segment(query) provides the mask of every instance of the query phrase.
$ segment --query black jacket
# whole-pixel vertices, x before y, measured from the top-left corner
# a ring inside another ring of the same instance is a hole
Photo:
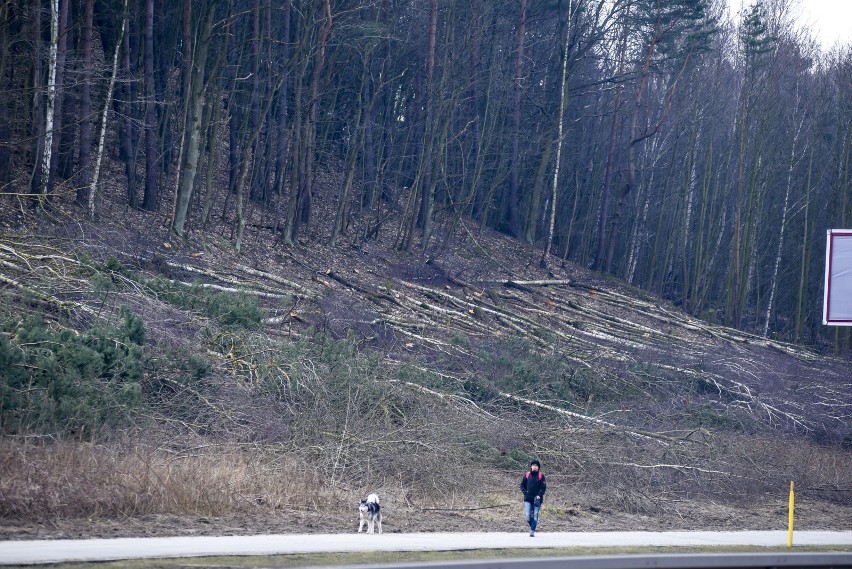
[[[546,485],[546,477],[539,471],[534,473],[531,471],[527,471],[520,484],[520,488],[524,496],[524,501],[527,502],[533,503],[536,497],[539,496],[543,502],[547,486]]]

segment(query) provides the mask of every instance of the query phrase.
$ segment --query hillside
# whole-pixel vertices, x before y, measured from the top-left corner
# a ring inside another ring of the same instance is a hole
[[[845,528],[852,515],[852,370],[848,361],[697,320],[664,301],[614,279],[553,258],[540,269],[541,252],[471,223],[442,218],[429,251],[396,251],[392,228],[364,241],[357,225],[333,248],[319,222],[305,233],[305,244],[285,248],[266,226],[262,209],[252,213],[243,254],[235,253],[227,224],[195,227],[186,240],[170,236],[167,219],[121,206],[118,191],[111,206],[92,224],[72,204],[59,202],[50,216],[4,202],[0,246],[0,357],[4,363],[0,522],[4,537],[354,530],[356,499],[374,489],[382,496],[388,531],[521,528],[516,484],[532,456],[541,459],[551,484],[542,529],[784,528],[789,480],[796,481],[800,528]]]

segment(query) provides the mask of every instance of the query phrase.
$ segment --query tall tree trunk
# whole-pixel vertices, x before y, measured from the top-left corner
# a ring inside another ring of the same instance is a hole
[[[209,131],[207,139],[207,159],[205,183],[205,192],[202,206],[201,219],[202,226],[207,226],[214,198],[220,193],[219,189],[222,184],[213,184],[214,176],[222,150],[220,143],[219,136],[221,126],[228,116],[228,110],[222,104],[222,96],[226,88],[230,89],[229,99],[234,97],[233,87],[235,82],[230,75],[230,69],[233,21],[232,15],[233,7],[233,0],[228,0],[227,19],[224,36],[216,67],[213,72],[223,77],[208,104],[208,124],[204,127],[205,131]],[[226,204],[231,194],[231,189],[229,185],[225,185]],[[229,79],[231,83],[230,87],[226,87]]]
[[[620,192],[616,201],[608,239],[608,243],[605,270],[611,272],[617,238],[618,228],[620,221],[620,210],[624,200],[636,184],[636,163],[635,154],[637,144],[646,138],[648,134],[639,135],[639,118],[644,95],[648,84],[650,72],[650,65],[656,51],[656,42],[658,38],[655,34],[647,48],[644,64],[637,92],[635,106],[630,129],[630,140],[627,146],[627,179]]]
[[[96,208],[95,201],[97,185],[99,180],[101,166],[103,158],[107,126],[108,111],[112,103],[112,98],[119,67],[118,63],[120,51],[127,25],[128,9],[128,4],[129,0],[124,0],[124,7],[121,27],[119,37],[115,44],[115,49],[113,57],[112,72],[102,115],[97,155],[92,177],[92,181],[88,193],[88,209],[90,218],[94,220],[96,213]]]
[[[228,192],[225,199],[221,219],[226,218],[231,195],[237,193],[241,173],[243,153],[247,152],[244,144],[249,130],[249,122],[246,118],[246,109],[242,85],[244,78],[240,76],[240,70],[243,66],[248,42],[238,41],[228,52],[227,78],[230,83],[227,107],[229,135],[229,147]],[[233,28],[233,35],[240,28],[234,24],[229,24],[229,28]]]
[[[260,20],[260,0],[253,0],[251,16],[251,22],[252,38],[250,44],[250,60],[249,64],[252,75],[252,84],[250,118],[250,127],[252,131],[257,128],[260,120],[261,79],[260,72],[260,45],[261,41]],[[252,167],[250,199],[257,202],[263,199],[263,193],[258,173],[258,169],[261,161],[257,159],[259,148],[252,148],[252,154],[253,160]],[[260,139],[256,142],[260,144]]]
[[[805,117],[803,112],[800,122],[792,141],[790,155],[790,160],[788,166],[788,173],[778,237],[778,244],[776,252],[772,275],[770,279],[770,291],[764,318],[763,335],[764,338],[768,337],[769,327],[776,291],[779,271],[783,249],[784,240],[787,223],[787,211],[793,184],[793,176],[796,159],[797,142],[802,129]],[[793,109],[798,108],[798,83],[796,89],[796,101]]]
[[[41,164],[41,183],[40,194],[45,197],[48,192],[51,160],[53,148],[54,128],[54,117],[56,93],[57,55],[59,39],[59,0],[51,0],[51,20],[51,37],[49,51],[49,61],[47,87],[47,97],[46,112],[44,120],[44,131],[43,154]]]
[[[612,198],[612,177],[615,166],[615,145],[617,136],[619,116],[624,80],[624,71],[626,56],[628,33],[630,28],[624,20],[621,42],[618,54],[619,59],[618,68],[616,74],[617,80],[612,118],[608,143],[607,158],[602,196],[602,203],[599,217],[597,241],[597,251],[595,257],[594,267],[600,270],[604,268],[604,263],[606,247],[606,238],[609,227],[609,222]],[[629,6],[625,14],[625,20],[629,15]]]
[[[727,323],[737,327],[741,325],[743,290],[747,287],[745,269],[748,263],[743,258],[748,248],[748,222],[751,211],[750,204],[754,194],[748,190],[746,179],[748,163],[749,138],[751,130],[752,102],[756,81],[756,69],[751,59],[746,71],[747,75],[742,90],[738,107],[736,124],[737,140],[737,170],[735,215],[733,220],[734,228],[734,240],[731,252],[732,256],[730,264],[726,295],[725,319]]]
[[[516,237],[520,235],[520,223],[518,214],[519,200],[519,147],[523,74],[524,46],[527,0],[520,0],[520,10],[517,28],[517,45],[513,92],[513,116],[511,162],[511,175],[509,191],[507,198],[509,232]]]
[[[33,129],[31,135],[35,141],[32,156],[33,169],[30,178],[30,194],[37,200],[42,191],[42,173],[43,169],[46,132],[46,118],[43,112],[44,95],[42,91],[44,85],[42,76],[43,72],[41,55],[42,47],[42,11],[39,6],[30,5],[30,9],[32,16],[33,27],[32,31],[33,59],[32,94],[33,99],[32,106],[32,113],[30,118]]]
[[[560,91],[560,104],[558,118],[558,125],[557,148],[552,185],[551,206],[548,235],[540,263],[542,268],[547,267],[547,258],[550,253],[553,241],[558,192],[558,183],[563,142],[563,126],[565,110],[567,105],[568,93],[567,87],[568,81],[568,72],[567,74],[569,51],[571,37],[572,1],[569,0],[566,36],[563,55],[561,84]]]
[[[541,143],[541,150],[528,204],[526,208],[523,223],[524,228],[523,237],[527,243],[534,245],[538,236],[541,218],[542,198],[548,166],[550,165],[555,138],[556,126],[550,129],[546,130]],[[549,200],[545,200],[545,209],[548,209]]]
[[[126,80],[121,88],[123,103],[118,107],[124,117],[120,129],[121,143],[121,152],[125,167],[125,174],[127,182],[127,202],[130,207],[137,207],[138,183],[136,170],[138,149],[140,144],[138,123],[141,117],[139,112],[137,75],[139,56],[138,28],[135,23],[139,18],[128,15],[128,29],[125,35],[125,40],[123,63]]]
[[[58,27],[58,35],[56,40],[52,39],[51,51],[53,92],[53,118],[51,128],[51,149],[48,162],[47,180],[43,181],[44,187],[43,194],[51,194],[55,188],[58,168],[60,143],[62,133],[64,92],[64,72],[67,49],[68,15],[70,0],[61,0]]]
[[[177,170],[175,177],[174,196],[170,217],[173,231],[175,230],[178,204],[178,200],[181,193],[181,184],[185,170],[184,156],[189,139],[192,119],[191,115],[193,103],[192,99],[191,84],[193,70],[192,7],[192,0],[183,0],[182,29],[182,63],[181,67],[182,83],[180,92],[182,98],[181,126],[180,131]],[[178,236],[183,234],[182,228]]]
[[[301,220],[299,215],[300,203],[302,198],[304,174],[303,147],[305,143],[305,138],[303,120],[303,102],[304,80],[306,72],[308,59],[306,53],[310,32],[305,25],[305,29],[298,45],[297,60],[301,62],[294,76],[294,119],[290,144],[292,155],[290,171],[290,187],[286,223],[282,238],[284,244],[289,246],[297,243],[301,224]]]
[[[276,159],[274,191],[279,197],[280,202],[284,200],[284,186],[286,179],[287,152],[288,148],[287,132],[289,127],[288,120],[288,97],[289,75],[289,65],[287,61],[289,55],[292,6],[291,1],[287,0],[284,5],[284,20],[282,33],[283,37],[280,58],[282,64],[279,70],[283,79],[278,99]]]
[[[657,185],[655,179],[656,171],[655,167],[659,154],[657,141],[653,140],[650,147],[646,146],[644,162],[648,164],[649,156],[653,157],[650,168],[651,172],[646,186],[648,190],[642,199],[640,184],[636,197],[636,205],[642,204],[640,217],[634,221],[630,241],[626,275],[625,279],[629,284],[633,284],[640,257],[640,240],[639,235],[642,228],[646,227],[650,209],[650,203],[653,193],[652,189]],[[662,214],[658,222],[657,236],[662,238],[663,232],[658,228],[662,221]],[[660,208],[661,213],[667,208]],[[657,244],[655,239],[655,249]]]
[[[721,71],[723,67],[721,57],[716,65],[712,90],[712,103],[710,116],[711,124],[706,135],[707,143],[703,150],[704,157],[703,174],[700,203],[696,217],[696,226],[693,231],[695,246],[691,260],[691,277],[684,308],[693,315],[698,315],[700,308],[700,300],[704,295],[703,290],[711,280],[709,268],[706,264],[712,233],[709,226],[716,195],[710,191],[714,186],[714,176],[718,176],[721,169],[716,163],[715,151],[716,145],[716,133],[721,121],[718,117],[721,89]],[[696,113],[695,120],[699,121],[701,117]]]
[[[72,85],[65,87],[67,71],[69,67],[68,60],[72,58],[72,66],[76,63],[74,59],[75,34],[72,22],[71,6],[69,1],[65,18],[65,29],[60,38],[61,64],[58,68],[63,77],[63,88],[58,91],[61,96],[60,125],[55,127],[58,134],[58,140],[56,156],[56,179],[70,180],[74,174],[75,146],[77,132],[79,99],[77,89]],[[72,74],[70,81],[75,81]]]
[[[174,220],[172,228],[176,235],[183,237],[187,215],[193,192],[200,154],[201,142],[203,107],[206,90],[204,81],[208,50],[215,8],[215,4],[204,7],[207,11],[194,55],[194,61],[187,62],[187,71],[192,70],[191,77],[188,87],[188,93],[190,101],[187,111],[190,121],[184,170],[181,176],[181,182],[177,193]]]
[[[356,117],[351,137],[347,159],[345,180],[338,195],[338,203],[330,242],[331,246],[336,246],[337,240],[341,232],[345,231],[349,214],[349,206],[351,189],[355,175],[357,159],[359,152],[363,145],[362,125],[362,118],[365,113],[365,99],[370,107],[372,102],[365,98],[369,93],[368,85],[369,79],[369,54],[365,54],[362,63],[361,85],[358,91]]]
[[[436,96],[434,89],[434,77],[429,78],[430,90],[428,105],[431,110],[429,145],[426,165],[425,206],[422,210],[423,231],[421,245],[424,250],[428,248],[432,234],[433,216],[436,202],[446,204],[451,197],[446,190],[446,176],[448,165],[447,155],[448,135],[452,113],[447,109],[454,107],[452,100],[453,95],[447,85],[451,75],[450,48],[454,42],[454,26],[450,24],[455,20],[455,0],[449,0],[443,43],[440,82]],[[437,0],[434,0],[432,15],[434,25],[437,32]],[[440,179],[442,190],[440,200],[437,191],[439,179],[438,173],[442,174]],[[440,131],[436,130],[440,119]],[[434,75],[434,68],[429,74]],[[434,52],[430,57],[434,60]]]
[[[434,150],[435,124],[437,120],[436,109],[438,102],[435,96],[434,80],[435,60],[437,41],[437,28],[438,4],[437,0],[430,0],[430,21],[427,54],[426,91],[424,103],[426,110],[426,117],[424,127],[424,139],[421,148],[421,192],[418,222],[423,229],[424,245],[429,241],[427,236],[430,232],[431,218],[434,196],[433,176],[434,160],[433,152]]]
[[[213,202],[215,197],[220,192],[216,189],[221,185],[213,183],[213,174],[218,164],[218,160],[222,149],[219,142],[220,125],[223,120],[221,106],[219,103],[223,89],[220,88],[217,92],[213,103],[210,104],[210,121],[208,139],[207,160],[205,182],[205,187],[206,191],[204,195],[201,216],[201,224],[206,227]]]
[[[308,224],[312,212],[313,190],[313,170],[316,151],[315,146],[317,121],[319,105],[319,82],[324,66],[328,39],[332,26],[331,0],[324,0],[324,11],[323,25],[319,40],[317,56],[312,75],[310,89],[310,98],[308,103],[307,122],[305,132],[306,141],[304,147],[305,152],[304,159],[305,163],[304,172],[304,189],[299,213],[302,224]]]
[[[153,44],[154,32],[154,0],[145,0],[145,19],[144,40],[145,46],[144,63],[145,115],[145,139],[146,171],[144,193],[142,207],[150,211],[156,210],[158,206],[158,184],[159,178],[157,132],[158,125],[156,107],[154,68],[154,48]]]
[[[360,208],[370,211],[376,197],[377,179],[378,173],[376,161],[376,156],[374,134],[374,125],[376,121],[376,105],[372,105],[368,110],[364,125],[363,160],[363,188],[360,203]],[[373,93],[378,90],[373,84],[372,78],[368,76],[368,81],[365,90],[365,99],[370,101],[373,97]]]
[[[83,205],[88,204],[88,185],[91,179],[90,165],[91,145],[91,82],[93,77],[92,60],[93,10],[94,0],[84,0],[82,61],[83,75],[80,98],[80,134],[78,168],[80,175],[80,184],[77,191],[76,200],[78,204]]]
[[[377,163],[376,140],[375,128],[377,121],[377,105],[372,105],[369,109],[365,118],[364,127],[364,136],[362,168],[362,190],[358,205],[360,214],[364,211],[370,212],[374,203],[378,186],[379,167]],[[384,42],[382,53],[377,85],[371,72],[368,76],[368,81],[366,87],[365,100],[372,100],[374,92],[379,97],[378,93],[383,87],[384,77],[389,65],[389,51],[387,42]],[[376,22],[388,23],[388,15],[385,11],[387,0],[383,0],[382,6],[376,6]],[[366,223],[362,226],[367,230],[370,223]],[[372,67],[374,58],[370,57]]]
[[[10,109],[7,100],[4,96],[0,101],[0,193],[6,192],[6,187],[11,181],[12,176],[11,169],[11,145],[9,119]],[[10,32],[4,31],[0,36],[0,84],[5,84],[9,45]],[[10,18],[11,2],[4,2],[0,10],[0,21],[6,22]]]
[[[837,223],[840,227],[848,227],[852,216],[852,200],[849,195],[850,169],[852,165],[852,118],[847,123],[846,132],[842,135],[843,142],[837,166],[837,186],[840,191],[839,213],[833,216],[833,223]],[[835,334],[835,353],[839,355],[844,354],[850,350],[850,327],[836,327]]]
[[[694,103],[691,121],[690,137],[684,175],[684,181],[683,188],[685,205],[681,225],[680,239],[681,243],[681,306],[685,309],[689,305],[690,291],[694,286],[693,277],[690,272],[690,260],[697,256],[698,243],[696,238],[693,234],[693,215],[697,183],[698,179],[697,166],[698,138],[699,123],[697,119],[698,105]],[[694,244],[695,249],[690,248],[690,243]],[[638,247],[638,243],[633,246]]]
[[[470,93],[468,113],[472,124],[470,147],[470,153],[475,155],[478,148],[482,125],[479,107],[480,103],[479,82],[482,31],[480,21],[482,17],[479,0],[469,0],[471,19],[470,31],[471,45],[468,62],[470,77]],[[474,176],[465,176],[465,181],[471,186],[466,194],[469,201],[467,205],[473,218],[478,219],[480,212],[481,202],[477,195],[477,188],[473,187]],[[476,166],[474,162],[474,170]]]
[[[245,147],[249,156],[242,162],[241,166],[239,179],[237,187],[236,204],[237,227],[235,247],[239,253],[242,249],[245,224],[245,217],[244,206],[246,194],[246,187],[252,163],[252,149],[256,147],[257,140],[260,135],[266,120],[269,110],[272,106],[276,94],[280,88],[283,81],[283,75],[272,89],[269,97],[267,97],[261,111],[259,121],[257,125],[250,134]]]
[[[157,45],[153,60],[154,68],[154,91],[157,104],[155,108],[157,116],[157,158],[162,178],[158,178],[158,208],[160,199],[160,194],[167,181],[175,162],[172,158],[173,153],[180,150],[184,125],[178,122],[179,128],[172,127],[174,120],[182,121],[184,112],[173,113],[169,110],[180,106],[177,101],[186,100],[180,98],[180,89],[173,89],[171,80],[174,63],[178,58],[182,35],[182,26],[176,25],[168,19],[174,12],[174,6],[179,4],[182,0],[155,0],[154,27],[154,37],[152,43]],[[173,139],[176,133],[178,137],[177,144]]]

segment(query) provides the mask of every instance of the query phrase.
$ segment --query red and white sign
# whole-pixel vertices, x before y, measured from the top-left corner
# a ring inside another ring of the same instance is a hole
[[[823,324],[839,326],[852,326],[852,230],[833,229],[827,231],[826,261]]]

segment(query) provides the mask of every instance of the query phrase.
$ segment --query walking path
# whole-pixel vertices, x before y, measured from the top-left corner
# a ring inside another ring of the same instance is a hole
[[[367,535],[363,534],[301,534],[238,536],[192,536],[157,538],[134,538],[67,540],[0,541],[0,565],[50,563],[76,561],[103,561],[125,559],[238,555],[258,555],[379,551],[438,551],[476,549],[663,546],[735,546],[784,547],[787,543],[787,531],[698,532],[578,532],[538,533],[533,539],[525,533],[428,533]],[[852,546],[852,531],[798,531],[794,537],[794,545],[837,545]]]

